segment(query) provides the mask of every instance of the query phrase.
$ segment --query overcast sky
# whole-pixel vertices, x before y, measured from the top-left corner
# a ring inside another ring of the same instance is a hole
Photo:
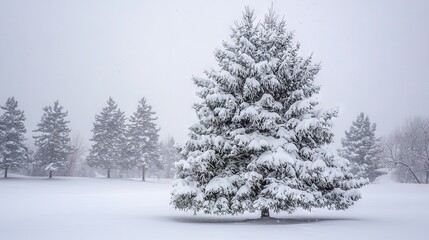
[[[301,43],[303,57],[313,53],[315,61],[322,63],[322,69],[315,81],[322,87],[319,99],[324,107],[340,107],[340,115],[336,122],[335,130],[337,142],[359,112],[365,112],[378,124],[378,136],[386,135],[411,115],[429,115],[429,1],[361,1],[263,1],[259,0],[251,1],[150,1],[135,0],[107,1],[77,0],[63,1],[0,0],[0,101],[3,105],[8,97],[15,96],[27,117],[26,125],[29,132],[34,129],[42,114],[42,107],[52,104],[57,98],[68,111],[73,134],[79,134],[85,139],[89,139],[95,115],[104,107],[110,95],[128,115],[134,111],[140,98],[145,97],[157,113],[162,139],[172,135],[180,141],[186,140],[188,129],[197,119],[191,106],[197,99],[191,76],[202,76],[203,70],[215,66],[213,53],[229,35],[231,25],[240,18],[245,5],[254,8],[259,18],[264,16],[272,2],[277,13],[286,18],[288,30],[295,30],[295,40]]]

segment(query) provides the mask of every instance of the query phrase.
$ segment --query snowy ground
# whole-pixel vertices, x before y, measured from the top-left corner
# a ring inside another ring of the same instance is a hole
[[[136,180],[76,178],[56,178],[52,179],[40,178],[14,177],[9,179],[0,179],[0,239],[30,239],[34,240],[65,239],[176,239],[214,239],[218,240],[235,239],[331,239],[378,239],[426,239],[429,222],[429,185],[396,184],[388,183],[374,184],[362,188],[363,199],[347,211],[315,210],[311,213],[300,211],[291,215],[283,214],[274,216],[280,219],[271,221],[245,220],[255,218],[255,213],[233,217],[223,217],[200,215],[195,216],[191,213],[176,212],[169,204],[170,181],[159,182],[155,180],[143,183]]]

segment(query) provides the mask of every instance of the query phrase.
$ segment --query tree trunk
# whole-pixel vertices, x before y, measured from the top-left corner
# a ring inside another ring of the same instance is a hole
[[[108,168],[107,171],[107,178],[110,178],[111,174],[110,176],[110,168]]]
[[[261,211],[261,218],[269,218],[270,217],[269,210],[268,208],[263,208]]]
[[[414,172],[411,168],[411,166],[407,164],[400,161],[392,161],[396,164],[400,164],[408,168],[409,172],[411,173],[418,184],[421,184],[421,182]]]
[[[418,184],[421,184],[421,182],[417,176],[411,169],[410,166],[408,169],[411,173],[415,179]]]
[[[51,170],[49,170],[49,178],[52,178],[53,171]]]
[[[145,181],[145,168],[142,168],[142,181]]]
[[[8,171],[8,167],[7,166],[4,170],[4,178],[7,178]]]
[[[427,169],[426,171],[426,184],[428,184],[429,182],[429,172]]]

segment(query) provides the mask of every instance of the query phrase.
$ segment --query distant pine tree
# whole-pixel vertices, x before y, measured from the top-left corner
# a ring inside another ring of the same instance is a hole
[[[175,169],[174,164],[178,161],[180,160],[180,155],[179,155],[175,145],[175,140],[171,137],[166,140],[167,141],[162,141],[160,144],[160,153],[161,157],[160,157],[163,170],[165,179],[166,178],[173,178],[175,174]]]
[[[87,160],[89,166],[108,170],[107,171],[107,178],[110,178],[112,169],[118,169],[121,163],[126,156],[126,141],[125,134],[126,128],[125,121],[126,121],[124,113],[118,107],[118,106],[112,98],[109,98],[107,102],[107,106],[103,108],[100,114],[96,116],[92,131],[93,135],[91,141],[95,142],[91,147]]]
[[[142,181],[145,181],[145,171],[150,167],[155,167],[160,168],[158,141],[159,141],[158,129],[155,122],[156,118],[151,106],[147,104],[146,99],[142,98],[140,101],[137,109],[130,118],[127,130],[127,136],[129,160],[125,165],[133,165],[138,167],[142,172]]]
[[[345,138],[341,139],[342,147],[339,151],[339,155],[350,161],[352,165],[352,172],[358,177],[368,178],[372,183],[378,176],[382,175],[382,172],[376,170],[380,168],[380,155],[382,151],[380,143],[380,139],[375,137],[376,123],[371,124],[369,117],[364,115],[364,113],[360,113],[355,121],[353,121],[349,131],[345,131]]]
[[[12,97],[7,99],[6,104],[0,108],[5,112],[0,116],[0,168],[4,169],[4,177],[7,178],[9,168],[10,169],[18,169],[24,167],[27,162],[28,158],[28,150],[24,142],[26,140],[25,136],[26,130],[24,123],[25,119],[24,112],[18,109],[18,102]]]
[[[261,211],[261,217],[269,217],[269,210],[276,212],[283,211],[292,212],[297,208],[311,209],[317,207],[326,207],[336,209],[346,209],[361,197],[357,189],[363,185],[365,181],[355,180],[348,170],[347,162],[337,159],[326,147],[332,140],[332,118],[338,115],[336,111],[320,109],[314,97],[319,91],[319,87],[314,84],[314,79],[320,68],[312,63],[311,58],[303,58],[298,55],[299,47],[292,42],[293,35],[285,30],[285,21],[277,21],[277,17],[271,10],[262,22],[255,24],[253,11],[247,9],[243,16],[243,20],[232,28],[231,39],[223,43],[223,48],[215,53],[219,69],[206,71],[206,78],[194,78],[194,82],[199,88],[198,96],[203,100],[195,108],[199,122],[190,128],[190,139],[186,142],[181,151],[182,160],[177,163],[178,173],[172,193],[172,203],[177,209],[219,214],[234,214],[246,211]]]
[[[35,157],[36,165],[42,167],[44,171],[49,171],[49,178],[52,178],[53,171],[67,167],[68,161],[68,156],[72,153],[72,149],[69,135],[71,130],[68,128],[69,121],[65,120],[69,113],[63,110],[63,106],[60,106],[59,102],[55,101],[53,106],[48,106],[43,108],[44,112],[35,132],[40,134],[33,137],[35,141],[36,150]]]

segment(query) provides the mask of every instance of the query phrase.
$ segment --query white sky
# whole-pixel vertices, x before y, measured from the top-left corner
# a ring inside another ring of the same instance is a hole
[[[259,17],[263,17],[272,2],[278,14],[286,18],[289,30],[295,30],[295,39],[301,43],[303,56],[314,53],[314,59],[322,64],[322,69],[315,81],[322,87],[319,99],[323,106],[340,107],[340,116],[336,121],[335,133],[337,141],[359,112],[366,112],[378,125],[379,136],[387,134],[410,115],[429,115],[429,1],[389,1],[385,0],[349,1],[224,1],[137,1],[76,0],[72,1],[44,0],[0,0],[0,103],[4,104],[8,96],[15,96],[27,117],[27,128],[30,133],[34,129],[42,114],[42,107],[51,104],[57,99],[68,110],[73,132],[89,140],[94,116],[104,107],[109,96],[113,97],[128,115],[134,111],[140,98],[145,96],[158,114],[162,139],[169,135],[181,141],[186,139],[189,126],[195,122],[196,118],[191,106],[197,100],[191,76],[202,76],[203,70],[215,66],[213,52],[230,33],[229,26],[240,17],[245,5],[254,8]]]

